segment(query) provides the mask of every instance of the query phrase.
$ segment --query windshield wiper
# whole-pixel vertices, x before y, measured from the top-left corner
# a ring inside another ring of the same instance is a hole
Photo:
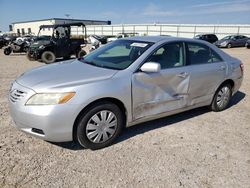
[[[80,57],[82,58],[78,58],[78,60],[84,63],[92,65],[97,66],[94,62],[90,61],[87,61],[83,58],[85,57]]]
[[[92,65],[97,66],[94,62],[92,62],[84,60],[84,63]]]

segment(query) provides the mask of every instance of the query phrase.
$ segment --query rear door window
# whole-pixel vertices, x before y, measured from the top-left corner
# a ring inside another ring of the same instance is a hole
[[[205,64],[210,63],[221,62],[222,60],[222,58],[214,51],[207,46],[202,44],[194,43],[187,43],[187,63],[188,65]]]

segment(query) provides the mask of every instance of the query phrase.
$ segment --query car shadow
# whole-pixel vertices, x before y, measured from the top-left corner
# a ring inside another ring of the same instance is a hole
[[[231,99],[229,106],[229,108],[237,104],[242,100],[245,98],[246,94],[240,91],[237,91],[233,97]]]
[[[154,120],[143,123],[138,124],[135,126],[129,127],[125,129],[121,135],[113,145],[122,142],[131,138],[138,135],[142,134],[146,132],[164,127],[169,126],[176,123],[187,120],[211,111],[209,108],[205,107],[201,107],[195,109],[184,112],[169,116]],[[53,144],[60,147],[71,150],[80,150],[84,149],[78,143],[72,142],[64,142],[62,143],[51,143]],[[232,98],[229,107],[230,108],[238,103],[245,98],[246,94],[240,91],[238,91]]]
[[[176,123],[193,118],[194,117],[198,116],[211,111],[208,107],[201,107],[195,109],[184,112],[170,116],[165,117],[155,120],[139,124],[138,125],[127,128],[116,142],[117,143],[118,143],[143,133],[163,127],[168,126],[169,126]],[[235,105],[239,103],[241,100],[245,98],[246,94],[240,91],[238,91],[232,98],[228,108],[230,108]]]
[[[61,58],[57,58],[55,62],[55,63],[64,61],[76,59],[76,57],[72,57],[65,59]]]

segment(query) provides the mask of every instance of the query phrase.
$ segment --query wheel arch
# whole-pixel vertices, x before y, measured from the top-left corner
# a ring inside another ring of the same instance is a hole
[[[73,126],[73,130],[72,132],[73,136],[72,134],[73,141],[76,141],[77,139],[76,140],[77,125],[79,123],[81,116],[87,112],[88,110],[89,109],[95,105],[102,102],[108,102],[116,104],[121,110],[124,115],[124,126],[126,125],[127,121],[127,110],[123,102],[120,100],[116,98],[109,97],[105,97],[105,98],[98,99],[94,101],[93,101],[86,106],[80,111],[75,120]]]
[[[41,53],[41,54],[46,51],[48,51],[52,52],[56,55],[55,53],[56,51],[54,47],[50,46],[46,47],[45,47]]]
[[[226,80],[220,84],[218,88],[217,87],[217,91],[222,85],[226,84],[230,84],[232,88],[233,91],[235,84],[235,83],[232,79],[228,79]]]
[[[235,84],[235,82],[231,79],[230,78],[225,80],[217,87],[217,88],[215,92],[211,102],[209,106],[211,107],[209,108],[213,111],[217,111],[215,112],[219,111],[224,110],[226,107],[223,109],[216,109],[218,108],[214,106],[214,101],[217,93],[223,85],[228,84],[230,85],[232,90],[231,91],[231,96],[232,96]]]
[[[226,84],[230,84],[232,88],[232,92],[234,90],[235,82],[231,79],[227,79],[223,81],[216,89],[213,96],[211,103],[212,103],[213,100],[216,94],[216,93],[222,85]]]

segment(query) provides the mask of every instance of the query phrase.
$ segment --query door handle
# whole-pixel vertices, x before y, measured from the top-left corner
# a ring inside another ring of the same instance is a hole
[[[223,71],[226,70],[226,66],[221,66],[219,70],[219,71]]]
[[[178,77],[182,78],[186,78],[188,75],[188,73],[187,72],[183,72],[179,74],[178,73]]]

